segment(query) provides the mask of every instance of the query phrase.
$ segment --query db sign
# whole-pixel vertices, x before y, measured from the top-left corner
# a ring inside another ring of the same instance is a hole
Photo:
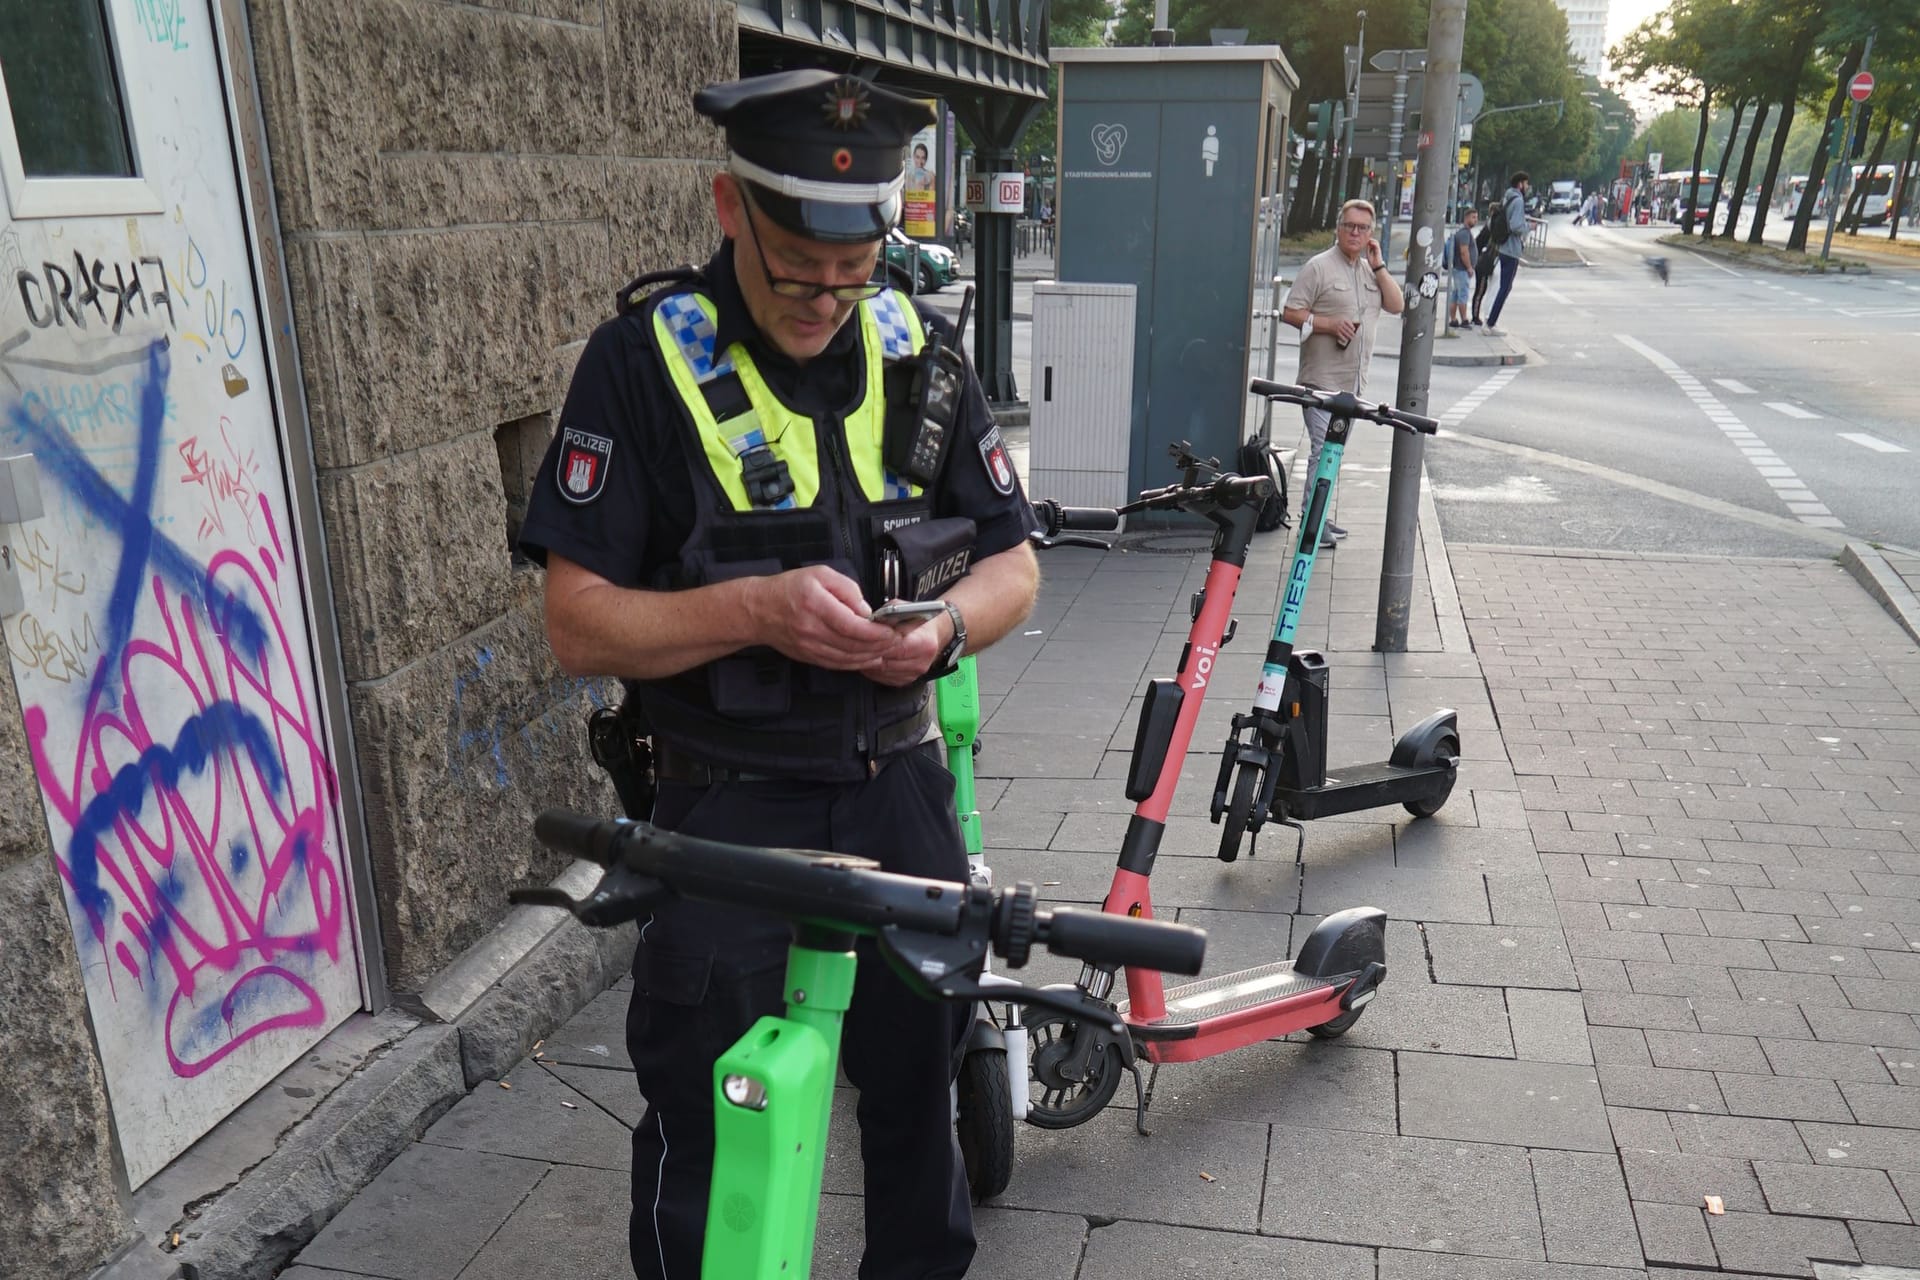
[[[993,174],[988,179],[986,211],[994,213],[1021,213],[1025,211],[1024,174],[1019,172]]]
[[[987,207],[987,178],[978,176],[970,176],[965,180],[963,202],[965,208],[972,211],[984,211]]]

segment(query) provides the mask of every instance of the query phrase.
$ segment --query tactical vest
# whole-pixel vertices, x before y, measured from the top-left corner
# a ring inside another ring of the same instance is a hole
[[[858,305],[860,388],[852,406],[816,419],[783,403],[741,343],[717,352],[715,304],[696,287],[657,293],[643,309],[654,345],[682,407],[695,517],[675,567],[652,585],[664,589],[684,588],[826,563],[860,583],[869,602],[881,600],[875,541],[880,532],[930,517],[931,496],[887,471],[882,458],[888,364],[917,354],[925,342],[919,315],[892,290]],[[877,762],[925,739],[933,714],[925,685],[893,690],[855,673],[813,668],[762,646],[736,653],[673,677],[638,685],[656,740],[709,764],[754,773],[838,782],[870,776]]]

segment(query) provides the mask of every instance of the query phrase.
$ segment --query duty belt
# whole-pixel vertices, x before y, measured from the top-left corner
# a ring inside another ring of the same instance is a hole
[[[704,787],[718,783],[792,781],[816,781],[803,773],[777,774],[736,769],[712,764],[656,736],[653,743],[655,776],[659,781]],[[928,697],[918,713],[879,733],[876,752],[870,767],[870,777],[884,763],[914,750],[930,747],[945,748],[934,715],[933,699]]]

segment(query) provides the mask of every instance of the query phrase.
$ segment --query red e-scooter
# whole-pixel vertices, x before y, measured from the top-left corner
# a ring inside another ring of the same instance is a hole
[[[1302,1030],[1325,1039],[1351,1028],[1386,976],[1386,913],[1376,907],[1353,907],[1322,918],[1295,957],[1167,988],[1156,970],[1126,967],[1126,998],[1114,1005],[1125,1031],[1048,1010],[1028,1020],[1033,1096],[1026,1118],[1041,1128],[1069,1128],[1091,1119],[1111,1100],[1123,1070],[1132,1074],[1136,1088],[1136,1127],[1145,1134],[1146,1099],[1138,1062],[1189,1062]],[[1143,494],[1118,512],[1178,511],[1203,518],[1214,526],[1209,573],[1193,607],[1193,624],[1174,679],[1151,680],[1136,732],[1125,792],[1138,805],[1128,825],[1103,911],[1124,916],[1152,918],[1150,879],[1171,804],[1218,652],[1233,636],[1232,603],[1263,501],[1281,482],[1276,473],[1252,478],[1219,473],[1216,461],[1195,459],[1184,444],[1172,448],[1183,482]],[[1349,399],[1343,417],[1367,417],[1402,429],[1432,431],[1432,420]],[[1083,996],[1109,1001],[1116,967],[1088,962],[1074,985]],[[1302,549],[1318,544],[1324,500],[1303,520]]]

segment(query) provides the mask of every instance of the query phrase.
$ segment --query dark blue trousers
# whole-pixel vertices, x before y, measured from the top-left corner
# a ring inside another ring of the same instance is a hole
[[[712,1064],[761,1014],[780,1014],[789,925],[775,916],[678,900],[644,920],[626,1033],[646,1113],[633,1134],[632,1260],[639,1280],[698,1280],[713,1158]],[[970,1198],[952,1121],[950,1087],[958,1047],[971,1015],[967,1005],[930,1002],[910,992],[865,939],[860,942],[855,992],[843,1031],[842,1068],[856,1089],[865,1179],[866,1247],[859,1280],[942,1280],[964,1276],[974,1253]],[[889,871],[965,882],[969,865],[954,813],[952,782],[936,750],[921,749],[893,759],[870,781],[848,784],[764,782],[720,784],[706,789],[663,782],[653,815],[658,826],[714,839],[833,851],[876,859]]]
[[[1500,284],[1490,313],[1486,319],[1489,326],[1497,327],[1505,303],[1511,291],[1520,263],[1518,257],[1499,254]]]

